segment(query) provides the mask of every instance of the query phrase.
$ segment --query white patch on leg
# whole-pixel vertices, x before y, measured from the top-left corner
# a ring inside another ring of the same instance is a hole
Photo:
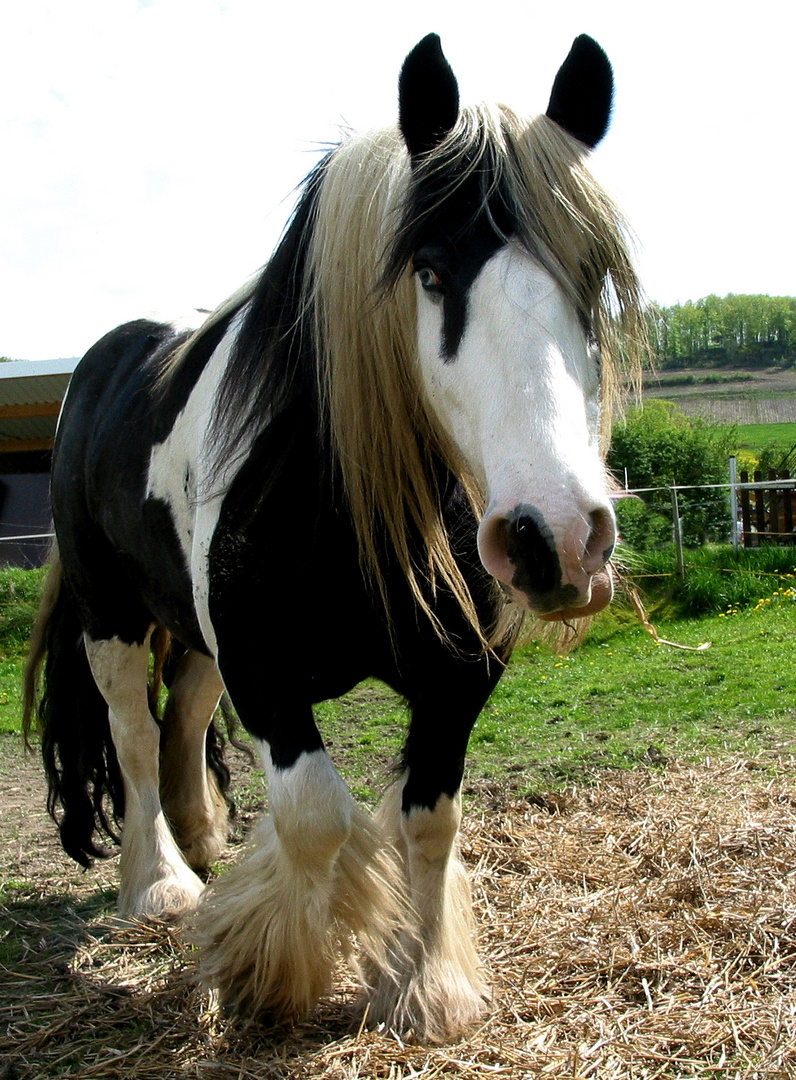
[[[366,953],[386,963],[388,943],[404,915],[393,860],[383,852],[374,824],[355,805],[349,792],[323,749],[303,754],[290,769],[274,769],[267,744],[258,743],[268,777],[271,815],[259,824],[244,860],[205,893],[197,913],[195,940],[203,952],[199,972],[205,985],[218,990],[223,1004],[243,1012],[279,1020],[304,1015],[330,987],[335,957],[341,945],[349,953],[351,935],[356,936]]]
[[[412,917],[393,956],[391,969],[371,972],[368,1019],[404,1034],[411,1031],[422,1041],[440,1043],[458,1038],[484,1014],[488,999],[488,990],[474,944],[475,931],[469,882],[465,868],[458,855],[456,838],[461,818],[461,798],[441,795],[434,809],[414,808],[408,815],[401,812],[402,781],[390,789],[378,814],[385,833],[394,837],[402,855],[409,886]]]
[[[205,869],[216,859],[226,846],[228,827],[228,810],[215,778],[206,763],[206,734],[223,691],[223,684],[214,660],[190,649],[181,659],[171,686],[163,722],[160,758],[160,784],[163,807],[172,830],[188,864],[195,869]]]
[[[117,638],[94,642],[86,637],[86,650],[95,680],[108,705],[111,731],[124,782],[125,809],[120,866],[120,888],[118,907],[121,914],[142,918],[165,918],[180,915],[194,908],[204,885],[187,865],[175,843],[162,810],[159,794],[159,730],[149,711],[146,692],[149,651],[149,638],[140,646],[128,645]]]
[[[302,754],[291,768],[278,769],[273,766],[269,747],[265,741],[254,739],[267,776],[269,805],[277,832],[291,858],[298,863],[326,862],[338,852],[350,833],[354,804],[350,792],[325,751],[321,749]]]

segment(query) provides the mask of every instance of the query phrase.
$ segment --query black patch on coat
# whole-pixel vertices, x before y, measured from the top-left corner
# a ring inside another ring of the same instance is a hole
[[[494,159],[487,149],[477,167],[467,168],[463,180],[461,159],[428,170],[420,160],[414,167],[413,180],[396,237],[390,250],[385,275],[387,285],[405,273],[407,265],[416,271],[429,267],[439,279],[434,298],[443,305],[443,326],[440,350],[445,361],[454,359],[467,327],[469,291],[485,264],[517,231],[516,218],[512,213],[505,192],[497,180]]]

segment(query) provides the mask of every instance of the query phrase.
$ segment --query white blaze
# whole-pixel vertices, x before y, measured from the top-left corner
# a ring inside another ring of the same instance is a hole
[[[599,387],[597,366],[578,316],[553,277],[519,245],[510,242],[488,260],[470,290],[466,328],[455,357],[446,362],[441,355],[443,307],[418,286],[419,358],[425,385],[434,410],[484,489],[488,504],[485,522],[527,504],[536,508],[551,531],[561,563],[564,583],[576,583],[585,604],[589,578],[596,567],[590,565],[584,576],[582,564],[594,511],[613,521],[598,444]],[[484,549],[483,528],[478,540],[487,570],[509,583],[512,577]]]

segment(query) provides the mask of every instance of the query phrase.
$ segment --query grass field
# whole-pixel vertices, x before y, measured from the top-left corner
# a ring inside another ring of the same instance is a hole
[[[771,424],[751,424],[738,426],[738,451],[745,451],[754,455],[765,448],[774,448],[784,456],[790,452],[796,445],[796,423],[773,423]]]
[[[706,417],[723,424],[737,424],[757,428],[790,426],[796,430],[796,372],[792,369],[769,368],[752,371],[745,369],[714,371],[698,369],[650,374],[645,378],[644,397],[663,398],[676,402],[686,414]],[[768,441],[769,432],[763,431],[754,434],[752,446],[759,448]],[[794,436],[786,450],[796,442]]]
[[[710,648],[693,652],[655,643],[638,621],[606,619],[596,624],[585,644],[569,656],[557,656],[536,642],[521,647],[476,725],[468,757],[470,775],[488,779],[514,777],[513,788],[524,791],[582,781],[606,767],[664,763],[671,758],[697,759],[730,751],[751,755],[796,744],[796,704],[792,695],[793,678],[789,656],[796,631],[796,601],[778,598],[745,611],[657,625],[660,637],[693,648],[709,642]],[[384,762],[398,749],[405,720],[399,702],[374,682],[319,710],[322,729],[333,755],[359,794],[370,794],[374,754]]]

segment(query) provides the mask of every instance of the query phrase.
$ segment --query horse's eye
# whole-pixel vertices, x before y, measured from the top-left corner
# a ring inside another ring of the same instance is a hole
[[[440,278],[429,266],[418,268],[417,273],[418,278],[423,289],[429,292],[439,294],[442,290],[442,282]]]

